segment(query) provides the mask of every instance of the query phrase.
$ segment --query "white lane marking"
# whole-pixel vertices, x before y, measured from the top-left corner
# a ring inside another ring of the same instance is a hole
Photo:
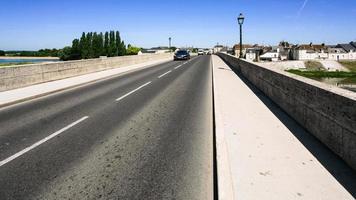
[[[130,95],[135,92],[148,85],[151,84],[151,81],[150,81],[146,83],[137,88],[126,94],[115,100],[118,101],[119,101]]]
[[[166,75],[172,72],[172,70],[168,71],[165,73],[157,77],[160,78],[161,78]]]
[[[49,140],[57,136],[67,130],[78,124],[83,121],[89,118],[90,117],[86,116],[82,118],[61,129],[54,133],[37,142],[30,146],[13,155],[9,157],[4,160],[0,161],[0,167],[6,164],[19,157],[35,148]]]
[[[179,65],[174,68],[175,69],[177,69],[181,67],[183,65]]]

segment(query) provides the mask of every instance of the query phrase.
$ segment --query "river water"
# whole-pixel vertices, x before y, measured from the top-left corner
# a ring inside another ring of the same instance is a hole
[[[47,62],[53,62],[58,61],[60,60],[52,59],[1,59],[0,57],[0,64],[3,63],[22,63],[27,62],[32,63]]]

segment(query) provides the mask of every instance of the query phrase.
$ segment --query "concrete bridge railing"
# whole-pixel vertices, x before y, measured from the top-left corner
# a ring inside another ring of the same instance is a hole
[[[146,54],[142,55],[128,56],[105,58],[92,59],[84,60],[60,62],[50,63],[34,64],[12,67],[4,68],[0,68],[0,92],[3,91],[19,88],[31,85],[67,78],[114,68],[137,64],[152,61],[164,59],[173,58],[172,54],[166,53],[168,54]]]
[[[356,170],[356,93],[322,83],[275,69],[263,67],[251,62],[248,62],[226,54],[219,54],[219,56],[233,68],[239,72],[248,80],[279,106],[307,130],[322,142],[349,164],[352,168]]]

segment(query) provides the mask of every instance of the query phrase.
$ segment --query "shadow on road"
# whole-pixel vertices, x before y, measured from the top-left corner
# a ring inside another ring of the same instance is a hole
[[[230,67],[235,73],[254,93],[269,109],[293,134],[318,160],[330,173],[355,199],[356,197],[356,172],[349,166],[338,156],[334,153],[326,146],[322,143],[285,112],[276,104],[266,96],[240,73],[231,66]]]

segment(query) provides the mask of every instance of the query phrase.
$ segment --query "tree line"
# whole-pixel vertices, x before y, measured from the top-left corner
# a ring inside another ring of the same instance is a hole
[[[106,56],[110,57],[128,55],[137,55],[141,48],[133,46],[129,44],[127,48],[123,40],[121,39],[119,31],[108,31],[104,33],[91,32],[85,33],[84,31],[79,39],[74,39],[71,46],[64,47],[63,49],[41,49],[38,51],[0,51],[0,56],[7,56],[40,57],[59,57],[62,61],[71,60],[75,60],[97,58],[101,56]]]
[[[72,46],[65,47],[59,52],[59,56],[61,60],[73,60],[84,59],[97,58],[101,56],[106,56],[110,57],[126,55],[126,46],[123,40],[121,39],[119,31],[112,31],[103,33],[91,32],[86,33],[84,31],[80,39],[74,39],[72,42]]]
[[[60,52],[60,49],[55,49],[55,48],[53,49],[41,49],[37,51],[4,51],[0,50],[0,56],[13,56],[30,57],[58,57],[58,53]]]

